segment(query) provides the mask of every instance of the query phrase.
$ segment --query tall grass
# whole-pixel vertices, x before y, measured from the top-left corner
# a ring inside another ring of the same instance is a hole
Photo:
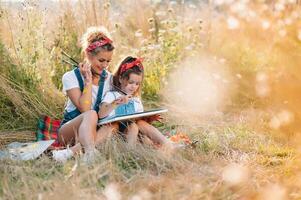
[[[113,140],[99,147],[100,152],[97,163],[90,168],[83,167],[79,157],[63,166],[55,163],[45,156],[32,162],[21,162],[3,161],[0,165],[0,194],[5,199],[32,199],[65,198],[82,199],[118,197],[129,199],[300,199],[300,122],[300,99],[301,29],[300,1],[194,1],[164,1],[160,2],[134,1],[68,1],[50,2],[26,1],[18,6],[1,3],[0,78],[0,130],[35,129],[36,121],[41,114],[47,114],[53,117],[60,117],[65,99],[61,92],[61,76],[72,67],[61,62],[61,49],[79,61],[83,58],[78,44],[79,38],[87,27],[94,25],[104,25],[111,31],[116,48],[110,70],[114,71],[122,59],[128,55],[144,57],[145,73],[142,96],[147,106],[163,106],[165,96],[164,91],[183,79],[193,82],[197,79],[201,80],[192,93],[196,98],[189,99],[192,105],[208,106],[211,100],[205,101],[199,93],[211,94],[226,86],[230,91],[216,96],[228,95],[222,106],[217,105],[212,107],[212,112],[192,114],[186,111],[185,119],[176,112],[169,113],[167,120],[156,124],[162,132],[184,132],[198,142],[195,147],[177,151],[171,156],[149,147],[137,146],[134,150],[118,140]],[[182,72],[196,66],[200,70],[188,77]],[[194,58],[206,58],[206,62],[194,63],[193,67],[185,63],[199,60]],[[173,80],[171,75],[175,72],[182,73],[179,79]],[[210,90],[211,83],[219,82],[217,90]],[[181,93],[177,89],[175,98],[179,98]],[[226,73],[219,73],[218,69]]]

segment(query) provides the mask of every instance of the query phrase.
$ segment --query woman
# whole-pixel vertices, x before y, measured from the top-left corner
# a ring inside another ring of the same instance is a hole
[[[102,126],[98,131],[97,128],[98,114],[100,102],[104,94],[111,89],[111,82],[112,76],[106,69],[111,60],[114,48],[112,41],[106,29],[102,27],[90,27],[84,35],[82,36],[81,43],[84,55],[84,62],[79,64],[78,68],[74,70],[66,72],[63,76],[63,92],[67,94],[68,100],[65,109],[64,115],[58,135],[58,139],[59,143],[65,145],[70,144],[75,146],[63,150],[53,151],[53,158],[58,161],[64,162],[71,157],[76,153],[80,151],[83,146],[85,152],[84,157],[86,159],[93,159],[95,151],[95,144],[101,142],[106,136],[106,134],[111,132],[112,127],[108,126]]]

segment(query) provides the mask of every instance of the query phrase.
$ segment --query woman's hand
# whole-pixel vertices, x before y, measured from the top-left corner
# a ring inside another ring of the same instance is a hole
[[[88,63],[80,63],[79,65],[80,71],[84,78],[85,82],[85,84],[91,84],[92,82],[92,78],[91,65]]]

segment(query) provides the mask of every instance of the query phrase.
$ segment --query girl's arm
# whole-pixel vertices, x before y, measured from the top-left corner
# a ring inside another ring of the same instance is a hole
[[[99,118],[103,118],[106,117],[119,105],[128,103],[130,96],[124,95],[121,96],[114,100],[110,103],[106,102],[104,102],[100,105],[99,114],[98,112]]]

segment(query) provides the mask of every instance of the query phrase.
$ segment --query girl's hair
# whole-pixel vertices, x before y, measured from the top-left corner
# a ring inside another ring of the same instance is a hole
[[[106,28],[101,26],[102,27],[89,27],[85,33],[83,35],[81,39],[81,44],[83,52],[85,51],[93,55],[98,55],[96,54],[102,50],[111,51],[115,50],[114,49],[114,47],[112,43],[111,37],[109,33]]]
[[[143,64],[142,66],[141,59],[128,56],[122,61],[118,68],[113,77],[113,85],[119,88],[120,88],[121,84],[119,80],[121,79],[119,78],[129,80],[130,76],[130,74],[135,73],[133,74],[141,75],[143,80],[144,73]],[[141,90],[141,83],[139,87],[137,90],[134,94],[134,96],[140,96]]]

